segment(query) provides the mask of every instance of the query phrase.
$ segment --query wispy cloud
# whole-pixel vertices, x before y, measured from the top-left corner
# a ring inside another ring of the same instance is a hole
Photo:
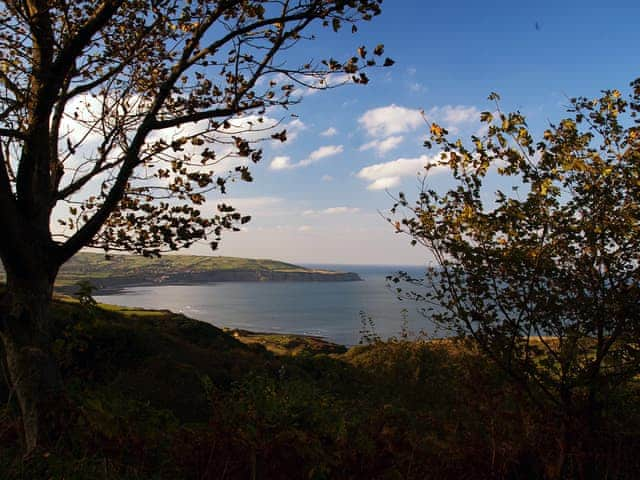
[[[475,106],[468,106],[458,105],[456,106],[446,105],[439,107],[434,107],[427,111],[426,114],[427,119],[433,119],[446,124],[455,125],[477,121],[479,121],[480,112]]]
[[[401,184],[402,178],[415,176],[424,171],[424,166],[436,163],[440,155],[429,156],[425,154],[417,158],[401,158],[388,162],[375,164],[362,168],[356,176],[369,182],[368,190],[381,190],[396,187]],[[447,171],[447,167],[434,167],[430,172],[442,172]]]
[[[338,134],[338,130],[336,128],[332,127],[331,127],[320,133],[321,136],[328,137],[332,137]]]
[[[425,112],[425,117],[428,122],[434,122],[443,126],[452,133],[457,134],[462,127],[472,125],[475,123],[479,125],[480,112],[475,106],[453,105],[446,105],[434,107]]]
[[[203,216],[218,214],[218,205],[224,204],[233,207],[238,211],[245,215],[249,215],[255,218],[269,218],[292,215],[292,211],[291,204],[281,197],[271,196],[239,197],[229,197],[225,196],[211,195],[203,207]]]
[[[327,145],[329,146],[324,146],[312,152],[307,159],[301,161],[304,165],[308,165],[324,158],[330,157],[338,154],[343,152],[343,145]]]
[[[336,207],[332,207],[321,210],[305,210],[303,213],[304,216],[331,215],[349,214],[358,213],[361,209],[354,207],[338,206]]]
[[[321,160],[342,153],[345,148],[341,145],[328,145],[319,148],[310,153],[308,157],[295,163],[292,163],[291,158],[287,156],[276,156],[271,162],[269,168],[273,170],[281,170],[299,168],[308,166]]]
[[[398,146],[403,142],[404,138],[403,136],[392,136],[382,140],[374,140],[363,145],[358,149],[361,151],[374,150],[381,155],[390,151],[394,149]]]
[[[409,90],[414,93],[421,93],[426,92],[427,89],[424,84],[423,84],[419,82],[410,82],[409,85]]]
[[[349,84],[353,84],[353,75],[344,73],[331,73],[326,75],[314,82],[310,83],[308,87],[304,89],[303,94],[307,96],[313,95],[325,89]]]
[[[321,177],[322,182],[323,181],[326,182],[330,182],[334,180],[334,179],[335,178],[330,175],[326,174]]]

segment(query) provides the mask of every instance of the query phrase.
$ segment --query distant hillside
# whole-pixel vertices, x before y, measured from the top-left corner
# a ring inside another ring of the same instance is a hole
[[[358,274],[305,268],[284,262],[262,259],[251,259],[215,256],[167,255],[160,258],[147,258],[131,255],[109,255],[82,252],[76,255],[61,268],[56,284],[59,289],[66,290],[73,288],[78,281],[89,280],[99,288],[114,288],[137,285],[164,284],[190,284],[223,281],[356,281],[361,280]]]

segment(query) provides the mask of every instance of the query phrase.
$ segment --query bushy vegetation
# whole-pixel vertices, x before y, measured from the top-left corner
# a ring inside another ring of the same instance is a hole
[[[604,414],[615,411],[608,402],[624,393],[640,374],[639,285],[640,275],[640,78],[632,82],[628,97],[617,90],[604,90],[600,99],[571,98],[567,118],[550,125],[537,141],[520,112],[503,113],[495,93],[488,97],[496,101],[495,111],[480,114],[486,130],[468,141],[450,138],[445,128],[431,124],[431,139],[424,145],[441,149],[436,161],[426,167],[421,190],[412,204],[401,192],[392,212],[401,216],[390,218],[397,230],[409,234],[413,244],[423,246],[435,263],[420,280],[402,274],[394,280],[407,280],[404,296],[418,301],[432,322],[458,335],[472,337],[481,350],[507,373],[512,381],[543,410],[551,407],[564,431],[557,449],[564,454],[561,469],[562,478],[581,476],[585,470],[594,480],[607,476],[601,461]],[[428,176],[432,168],[447,168],[454,183],[450,188],[441,188]]]
[[[60,429],[60,436],[54,448],[38,451],[23,459],[17,410],[9,392],[1,386],[0,437],[0,477],[11,479],[53,478],[92,479],[248,479],[345,479],[552,478],[557,475],[561,431],[551,408],[538,408],[496,366],[479,353],[472,343],[451,340],[411,341],[402,338],[359,346],[340,354],[300,348],[300,338],[292,344],[297,355],[275,355],[255,340],[249,345],[210,325],[167,312],[124,309],[100,305],[89,308],[67,299],[55,303],[54,316],[61,333],[55,341],[55,356],[62,368],[73,414]],[[638,385],[633,383],[611,403],[603,424],[600,462],[611,478],[633,478],[640,467],[635,451],[640,439],[640,413],[637,406]],[[284,352],[287,343],[267,339],[267,346]]]

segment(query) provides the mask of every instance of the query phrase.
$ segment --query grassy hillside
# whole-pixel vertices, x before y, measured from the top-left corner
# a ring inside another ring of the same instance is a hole
[[[428,342],[388,341],[342,350],[301,337],[275,337],[238,331],[228,332],[171,312],[127,309],[105,305],[83,307],[68,297],[55,302],[54,313],[58,335],[53,348],[64,375],[68,397],[74,412],[54,451],[41,451],[26,459],[22,455],[16,404],[0,377],[0,478],[5,479],[264,479],[513,479],[542,478],[557,466],[557,440],[562,436],[552,411],[537,409],[473,348],[451,341]],[[610,405],[603,423],[602,462],[609,466],[610,478],[635,478],[640,462],[635,453],[640,432],[640,414],[637,403],[638,389],[633,388]]]
[[[283,262],[265,259],[251,259],[231,257],[179,255],[168,255],[158,258],[147,258],[135,255],[112,255],[106,256],[100,253],[91,253],[81,252],[75,256],[63,266],[60,273],[61,277],[68,281],[74,278],[90,275],[96,278],[104,278],[111,275],[124,276],[137,274],[143,271],[158,275],[165,275],[178,272],[203,272],[213,270],[257,270],[280,271],[308,271],[305,268]]]
[[[133,255],[106,255],[102,253],[92,253],[82,252],[77,254],[62,267],[57,278],[56,286],[69,291],[75,288],[78,281],[89,280],[97,286],[116,286],[151,283],[164,283],[177,282],[182,283],[214,281],[314,280],[325,281],[359,280],[356,274],[312,269],[274,260],[214,256],[168,255],[158,258],[149,258]],[[1,273],[0,280],[5,276]]]

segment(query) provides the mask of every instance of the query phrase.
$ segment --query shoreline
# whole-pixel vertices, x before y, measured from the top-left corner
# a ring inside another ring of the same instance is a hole
[[[154,317],[170,319],[180,317],[217,328],[241,342],[247,344],[259,344],[273,353],[281,355],[297,355],[301,353],[310,353],[339,354],[344,353],[354,346],[337,343],[332,341],[327,337],[318,335],[282,332],[268,332],[252,331],[241,328],[237,328],[218,325],[187,315],[182,312],[175,312],[169,309],[158,309],[138,307],[129,307],[110,303],[98,302],[97,306],[100,310],[117,312],[123,315],[133,317]],[[78,299],[71,295],[63,293],[55,293],[54,300],[73,303],[78,303]]]
[[[129,278],[125,279],[95,279],[87,278],[78,281],[89,281],[95,288],[94,294],[101,295],[110,295],[121,294],[127,289],[139,287],[172,286],[193,286],[210,285],[224,283],[252,283],[256,284],[301,282],[309,283],[344,282],[360,282],[365,280],[359,274],[352,272],[318,272],[306,273],[296,272],[295,278],[291,278],[290,272],[285,272],[289,278],[255,278],[251,279],[227,278],[206,279],[198,278],[175,278],[155,280],[145,279],[133,280]],[[77,292],[79,285],[75,284],[66,284],[54,287],[56,292],[65,295],[72,295]],[[226,273],[220,274],[214,271],[212,276],[224,277]],[[204,275],[196,274],[200,277]]]

